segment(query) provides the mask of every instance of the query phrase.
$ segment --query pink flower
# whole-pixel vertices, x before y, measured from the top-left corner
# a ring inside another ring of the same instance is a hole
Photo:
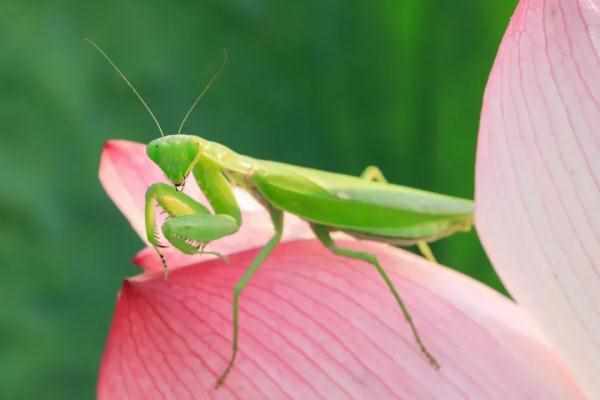
[[[479,138],[476,187],[477,227],[488,255],[516,301],[541,323],[545,333],[567,363],[589,398],[600,399],[600,245],[600,0],[521,0],[501,46],[487,88]]]
[[[144,272],[123,282],[102,362],[98,385],[98,399],[447,399],[581,399],[598,397],[598,322],[595,312],[600,307],[597,275],[600,240],[600,204],[596,180],[600,180],[600,139],[592,130],[600,125],[598,82],[600,72],[597,46],[600,17],[596,0],[523,0],[504,39],[486,94],[478,153],[477,178],[477,225],[488,252],[520,307],[469,278],[400,250],[341,237],[343,244],[375,252],[405,298],[425,343],[443,367],[437,372],[422,357],[390,293],[370,266],[332,255],[310,236],[305,223],[287,215],[284,241],[269,258],[242,296],[240,356],[224,387],[213,388],[231,352],[231,290],[239,275],[272,233],[266,213],[250,198],[238,192],[245,222],[240,233],[211,244],[211,249],[228,255],[228,264],[219,259],[183,256],[175,252],[166,252],[173,273],[165,281],[154,253],[143,249],[134,260]],[[142,144],[113,140],[104,147],[99,174],[104,187],[144,241],[143,195],[149,184],[164,180],[160,171],[146,158]],[[203,198],[191,181],[185,189],[198,198]],[[530,314],[542,322],[540,329]]]

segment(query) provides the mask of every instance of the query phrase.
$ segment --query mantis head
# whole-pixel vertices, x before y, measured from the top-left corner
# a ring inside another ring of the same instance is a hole
[[[193,167],[200,151],[200,144],[194,136],[178,134],[176,135],[171,135],[158,138],[149,143],[146,148],[147,155],[158,165],[168,179],[178,188],[182,187],[187,176]]]
[[[228,58],[227,51],[224,51],[224,57],[223,62],[219,69],[212,77],[202,91],[195,99],[180,124],[176,135],[165,136],[161,125],[149,106],[134,86],[114,62],[96,43],[89,39],[84,39],[89,43],[103,56],[131,89],[147,111],[156,125],[161,135],[161,137],[149,143],[146,148],[147,154],[161,169],[169,180],[175,185],[177,189],[181,189],[187,176],[195,164],[202,143],[200,138],[194,136],[181,134],[185,124],[194,109],[220,74],[227,62]]]

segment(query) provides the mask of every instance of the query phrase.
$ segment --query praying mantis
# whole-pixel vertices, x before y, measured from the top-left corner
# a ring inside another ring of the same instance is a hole
[[[187,112],[176,134],[165,135],[157,119],[140,94],[105,52],[91,40],[87,39],[112,66],[132,90],[152,117],[162,136],[146,145],[147,155],[162,171],[171,184],[155,183],[147,189],[145,203],[145,219],[147,239],[161,258],[166,276],[168,264],[161,251],[165,245],[161,242],[155,214],[157,206],[166,212],[167,218],[160,227],[160,231],[170,245],[185,254],[204,253],[206,244],[237,232],[244,221],[233,191],[235,187],[243,189],[256,199],[268,212],[273,226],[273,235],[264,245],[233,288],[232,315],[232,345],[230,358],[225,368],[216,381],[216,387],[222,385],[233,367],[238,353],[239,333],[239,297],[282,237],[285,213],[293,214],[308,223],[317,240],[335,255],[365,262],[375,268],[397,303],[423,356],[433,368],[438,369],[440,365],[424,344],[408,310],[393,282],[374,254],[341,246],[330,236],[334,232],[343,232],[358,239],[385,243],[397,247],[416,245],[425,257],[436,262],[427,243],[449,236],[457,232],[470,230],[473,223],[473,202],[467,200],[388,183],[378,168],[370,166],[358,177],[329,172],[277,162],[258,159],[239,154],[224,145],[193,135],[181,133],[188,117],[221,70],[215,74]],[[181,191],[186,180],[191,174],[209,203],[210,208]]]

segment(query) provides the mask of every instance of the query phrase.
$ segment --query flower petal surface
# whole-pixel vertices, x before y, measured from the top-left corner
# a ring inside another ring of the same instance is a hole
[[[175,269],[166,281],[160,273],[147,273],[125,281],[119,296],[101,367],[97,393],[99,399],[442,399],[583,399],[567,371],[543,340],[535,325],[510,301],[470,279],[406,252],[381,245],[342,241],[343,245],[366,250],[376,254],[393,279],[410,310],[425,344],[442,365],[439,371],[431,367],[421,354],[396,303],[375,270],[366,264],[333,255],[313,239],[282,242],[259,270],[241,297],[240,332],[240,352],[234,368],[223,386],[215,390],[216,379],[223,370],[231,353],[231,299],[233,286],[257,253],[255,249],[230,254],[228,265],[217,259]]]
[[[590,398],[600,398],[600,252],[600,0],[521,0],[503,40],[486,91],[478,143],[476,189],[476,224],[485,249],[512,296],[538,320],[551,341],[560,352]]]

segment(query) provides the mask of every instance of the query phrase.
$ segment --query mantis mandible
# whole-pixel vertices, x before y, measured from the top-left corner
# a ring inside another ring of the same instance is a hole
[[[294,214],[309,224],[316,238],[334,254],[367,263],[374,267],[392,294],[409,326],[420,351],[433,368],[439,369],[439,364],[423,342],[408,310],[392,281],[374,254],[339,246],[331,236],[331,232],[343,232],[359,239],[385,243],[397,247],[417,245],[425,257],[435,262],[427,243],[471,228],[473,221],[473,205],[471,201],[387,183],[380,170],[372,166],[367,168],[360,177],[345,175],[276,162],[257,159],[238,154],[224,145],[204,139],[198,136],[181,133],[188,117],[221,70],[214,75],[200,95],[195,99],[180,125],[177,133],[165,136],[157,119],[136,89],[103,50],[92,41],[88,40],[106,59],[130,87],[152,117],[161,134],[160,138],[151,141],[146,147],[147,155],[157,165],[172,184],[156,183],[148,188],[146,194],[145,217],[147,238],[161,258],[166,276],[167,262],[159,249],[165,246],[160,243],[155,216],[155,206],[162,208],[169,216],[160,228],[164,237],[173,247],[186,254],[203,253],[207,243],[236,233],[242,224],[242,216],[233,191],[234,186],[243,189],[255,198],[269,212],[274,231],[273,236],[261,249],[233,288],[232,317],[232,351],[226,367],[217,380],[217,387],[223,383],[234,365],[238,351],[239,329],[239,303],[241,294],[265,260],[281,240],[285,213]],[[181,191],[188,175],[193,176],[210,204],[210,209]]]

